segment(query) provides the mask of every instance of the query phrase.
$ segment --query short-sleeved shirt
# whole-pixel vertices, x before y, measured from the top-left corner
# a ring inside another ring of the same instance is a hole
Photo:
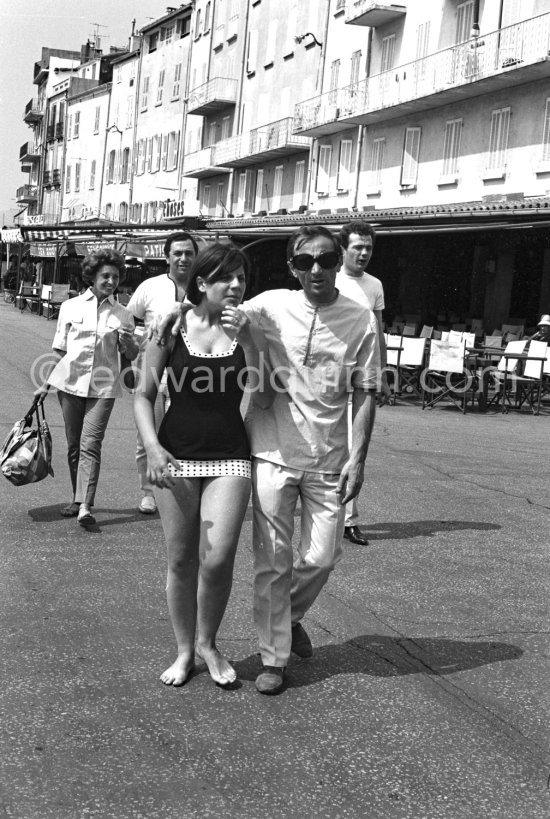
[[[138,319],[143,321],[147,329],[154,318],[157,314],[166,313],[178,299],[178,293],[176,283],[166,273],[147,279],[138,286],[127,305],[127,309]]]
[[[118,345],[118,330],[134,331],[134,318],[112,295],[105,299],[98,305],[98,301],[92,290],[88,289],[84,294],[62,303],[52,348],[66,353],[52,371],[48,379],[50,385],[69,394],[85,397],[113,398],[123,393],[119,380],[120,372]]]
[[[336,286],[341,293],[358,302],[364,304],[375,312],[384,310],[385,306],[383,285],[379,279],[365,272],[359,277],[351,276],[344,272],[342,267],[336,277]]]
[[[312,305],[302,291],[276,290],[263,293],[241,305],[250,320],[253,331],[261,333],[266,342],[276,390],[275,400],[267,410],[253,405],[247,419],[252,454],[259,458],[300,470],[330,473],[339,472],[348,455],[347,428],[347,406],[349,392],[354,388],[375,391],[380,367],[380,359],[376,319],[372,311],[340,293],[332,304]]]

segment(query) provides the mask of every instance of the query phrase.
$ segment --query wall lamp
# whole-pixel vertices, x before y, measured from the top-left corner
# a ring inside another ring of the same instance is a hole
[[[316,44],[315,45],[322,47],[322,43],[316,38],[314,34],[310,32],[305,33],[300,35],[295,35],[294,40],[297,44],[301,44],[303,40],[307,37],[311,37],[314,42],[306,43],[306,47]]]

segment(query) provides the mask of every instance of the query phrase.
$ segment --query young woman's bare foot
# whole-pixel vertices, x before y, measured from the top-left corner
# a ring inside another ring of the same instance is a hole
[[[196,652],[205,662],[208,668],[210,675],[214,682],[222,686],[230,685],[236,681],[237,677],[236,671],[226,658],[219,652],[217,648],[205,647],[196,645]]]
[[[191,675],[194,669],[194,659],[192,655],[190,658],[188,654],[178,656],[175,662],[160,675],[160,679],[165,685],[180,686],[184,685]]]

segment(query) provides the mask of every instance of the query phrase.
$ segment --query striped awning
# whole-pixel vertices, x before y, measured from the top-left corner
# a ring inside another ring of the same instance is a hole
[[[25,241],[23,237],[19,228],[9,228],[1,230],[1,238],[2,242],[9,243],[21,243]]]

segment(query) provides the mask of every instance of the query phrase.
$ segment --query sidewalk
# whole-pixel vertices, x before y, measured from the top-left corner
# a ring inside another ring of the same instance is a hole
[[[242,685],[230,693],[214,686],[203,668],[184,688],[167,689],[157,679],[175,652],[164,596],[165,560],[160,520],[139,515],[131,400],[118,400],[107,433],[97,501],[98,528],[88,533],[58,514],[70,496],[63,427],[57,399],[50,395],[45,406],[54,441],[54,476],[34,486],[15,488],[1,476],[0,610],[2,614],[0,714],[0,815],[14,819],[188,819],[225,816],[229,819],[539,819],[550,815],[548,591],[550,585],[549,544],[548,415],[460,413],[456,408],[425,411],[404,401],[378,412],[360,508],[369,532],[369,547],[345,543],[344,558],[304,622],[316,648],[313,661],[291,660],[287,689],[280,697],[261,697],[253,686],[259,663],[251,614],[252,570],[250,511],[242,531],[233,590],[219,644],[235,662]],[[0,435],[3,439],[31,401],[30,369],[36,358],[48,352],[56,324],[1,303],[0,342],[3,353]]]

